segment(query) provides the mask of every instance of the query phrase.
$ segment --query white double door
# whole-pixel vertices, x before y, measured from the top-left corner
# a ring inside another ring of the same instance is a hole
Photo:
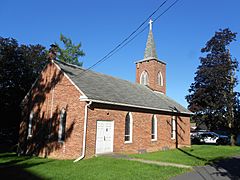
[[[97,121],[97,125],[96,142],[96,154],[100,154],[109,153],[113,152],[113,148],[114,130],[114,121]]]

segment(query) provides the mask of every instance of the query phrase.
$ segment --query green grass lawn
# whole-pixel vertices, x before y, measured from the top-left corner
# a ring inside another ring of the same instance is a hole
[[[137,154],[131,155],[131,157],[139,158],[158,161],[175,163],[189,165],[193,166],[204,165],[223,158],[235,155],[240,155],[240,147],[238,146],[233,147],[229,146],[204,145],[194,145],[190,148],[186,148],[176,149],[164,151],[154,152],[153,153]]]
[[[74,163],[70,160],[58,160],[48,159],[33,157],[19,157],[12,153],[4,153],[0,155],[0,179],[66,179],[121,179],[168,179],[179,174],[189,171],[188,169],[185,169],[173,167],[168,167],[146,164],[141,163],[127,160],[119,159],[115,159],[108,157],[99,157],[85,160]]]

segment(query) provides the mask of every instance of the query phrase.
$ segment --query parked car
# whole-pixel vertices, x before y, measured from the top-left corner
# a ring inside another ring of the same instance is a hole
[[[191,140],[193,144],[211,144],[224,145],[229,144],[230,140],[228,136],[222,135],[220,135],[214,132],[199,132],[193,137],[191,137]]]

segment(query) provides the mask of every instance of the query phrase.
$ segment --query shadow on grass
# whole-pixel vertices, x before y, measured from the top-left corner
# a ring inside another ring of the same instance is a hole
[[[4,153],[6,154],[0,155],[0,157],[2,160],[6,160],[6,162],[0,163],[0,179],[34,179],[39,180],[43,179],[43,178],[27,170],[27,168],[32,168],[30,167],[36,166],[50,162],[51,161],[37,162],[26,162],[32,158],[29,156],[23,156],[19,157],[15,154],[10,154]]]
[[[228,158],[224,157],[219,157],[212,160],[208,160],[204,158],[199,157],[188,152],[183,150],[184,149],[176,148],[180,151],[189,156],[197,159],[198,160],[204,161],[206,162],[206,166],[203,166],[195,167],[195,172],[200,175],[204,180],[204,177],[208,176],[212,178],[213,179],[223,178],[230,179],[240,179],[240,168],[239,170],[240,164],[240,154],[239,156],[229,157]]]
[[[192,154],[188,152],[183,150],[184,149],[178,148],[177,147],[178,150],[189,156],[202,161],[209,161],[207,159],[203,158],[200,157]]]
[[[223,159],[221,160],[215,161],[210,165],[216,169],[216,172],[212,173],[215,174],[216,176],[227,177],[231,179],[240,179],[240,168],[239,170],[240,164],[240,156],[232,157]]]

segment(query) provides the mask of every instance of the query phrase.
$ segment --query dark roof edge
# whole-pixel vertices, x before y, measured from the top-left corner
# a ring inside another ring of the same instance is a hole
[[[53,60],[54,63],[55,61],[63,64],[66,65],[70,66],[81,69],[82,70],[87,70],[85,69],[80,66],[73,64],[62,61],[58,60]]]
[[[166,65],[166,64],[167,63],[162,60],[160,60],[155,57],[148,57],[150,58],[145,58],[141,60],[135,61],[135,64],[147,61],[153,60],[157,61]]]
[[[156,108],[150,107],[141,106],[137,105],[127,104],[123,103],[119,103],[107,101],[97,100],[85,98],[83,98],[81,99],[80,97],[80,101],[90,101],[98,103],[107,104],[116,105],[120,106],[131,107],[143,109],[153,110],[165,112],[169,112],[188,115],[193,115],[193,113],[191,112],[180,112],[172,110],[173,111],[169,110]]]

